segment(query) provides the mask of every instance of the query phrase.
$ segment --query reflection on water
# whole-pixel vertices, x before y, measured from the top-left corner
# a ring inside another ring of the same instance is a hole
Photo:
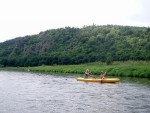
[[[123,78],[121,82],[117,84],[110,84],[92,83],[88,83],[76,81],[74,76],[56,76],[48,74],[32,73],[20,72],[0,71],[0,113],[99,113],[103,112],[104,113],[150,113],[150,85],[145,84],[141,83],[131,82],[133,80],[128,80]],[[145,80],[144,83],[150,80]]]

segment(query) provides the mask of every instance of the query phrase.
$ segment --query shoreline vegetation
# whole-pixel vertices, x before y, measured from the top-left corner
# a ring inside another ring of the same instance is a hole
[[[66,73],[80,74],[84,74],[85,70],[87,69],[91,70],[93,76],[98,77],[101,71],[106,72],[108,76],[123,77],[137,77],[146,78],[150,78],[150,61],[127,61],[125,62],[113,62],[112,64],[108,65],[105,63],[99,62],[89,63],[77,65],[54,65],[50,66],[46,65],[31,67],[1,67],[0,70],[8,70],[23,71],[40,72],[49,73],[49,72]]]

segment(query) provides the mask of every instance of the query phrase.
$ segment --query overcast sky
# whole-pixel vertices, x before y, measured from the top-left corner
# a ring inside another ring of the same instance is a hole
[[[105,25],[109,24],[118,25],[141,26],[149,27],[150,25],[150,0],[0,0],[0,42],[1,42],[14,38],[22,36],[29,35],[37,34],[41,31],[44,31],[49,29],[65,27],[67,26],[74,27],[82,27],[85,25],[90,25],[94,24],[99,25]]]

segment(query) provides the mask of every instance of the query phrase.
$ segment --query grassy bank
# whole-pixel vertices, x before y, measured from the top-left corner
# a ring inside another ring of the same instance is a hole
[[[107,72],[107,75],[115,76],[128,77],[141,77],[150,78],[150,62],[141,61],[135,62],[137,61],[128,61],[126,62],[114,62],[113,64],[109,65],[108,65],[104,63],[98,62],[85,64],[75,65],[58,65],[48,66],[42,65],[44,66],[28,67],[14,67],[0,68],[0,70],[14,70],[25,71],[42,72],[52,72],[67,73],[84,74],[84,71],[87,69],[91,70],[92,74],[98,76],[101,71]]]

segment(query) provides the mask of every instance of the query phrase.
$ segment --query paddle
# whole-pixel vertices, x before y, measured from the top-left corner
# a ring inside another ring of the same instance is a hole
[[[92,73],[91,74],[90,72],[90,77],[97,79],[96,78]]]

